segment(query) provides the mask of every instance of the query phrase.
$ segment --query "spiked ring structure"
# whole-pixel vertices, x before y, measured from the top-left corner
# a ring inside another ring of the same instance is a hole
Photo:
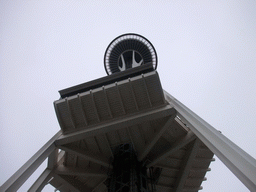
[[[157,66],[157,55],[155,49],[148,39],[140,35],[131,33],[127,33],[120,36],[119,36],[112,41],[107,48],[104,57],[104,63],[105,69],[108,75],[110,75],[117,72],[124,71],[128,69],[132,68],[146,64],[151,63],[156,70]]]

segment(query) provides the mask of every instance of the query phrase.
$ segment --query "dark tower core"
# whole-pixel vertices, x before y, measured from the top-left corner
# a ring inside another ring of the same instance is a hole
[[[146,167],[142,165],[142,163],[137,160],[137,157],[135,152],[131,144],[122,144],[117,147],[114,152],[113,169],[109,177],[108,190],[108,192],[148,192],[147,175],[147,169]]]

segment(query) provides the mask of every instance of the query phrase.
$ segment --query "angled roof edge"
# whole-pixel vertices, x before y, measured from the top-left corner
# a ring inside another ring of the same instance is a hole
[[[64,89],[59,91],[61,98],[63,98],[78,94],[79,93],[87,91],[106,85],[122,80],[139,75],[145,73],[149,72],[154,71],[153,65],[151,63],[149,64],[145,64],[141,66],[134,68],[132,68],[122,72],[115,73],[109,76],[107,76],[94,80],[84,83],[68,88]]]

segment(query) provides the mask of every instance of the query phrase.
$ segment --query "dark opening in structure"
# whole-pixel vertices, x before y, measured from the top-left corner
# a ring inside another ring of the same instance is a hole
[[[107,187],[108,185],[108,192],[149,192],[148,187],[147,169],[142,163],[137,160],[137,157],[133,148],[131,144],[122,144],[117,147],[114,151],[113,169],[110,174],[109,177]]]

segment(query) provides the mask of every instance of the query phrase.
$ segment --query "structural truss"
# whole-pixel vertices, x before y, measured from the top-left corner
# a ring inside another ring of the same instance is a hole
[[[113,168],[114,151],[119,145],[128,144],[133,148],[139,161],[146,167],[148,182],[152,187],[148,187],[148,191],[175,192],[182,191],[193,192],[202,189],[201,183],[206,180],[205,173],[210,170],[209,166],[215,153],[224,163],[251,191],[256,191],[256,161],[250,156],[190,110],[168,93],[162,89],[158,73],[147,66],[142,66],[135,69],[84,84],[60,91],[61,98],[54,102],[56,113],[61,129],[54,137],[50,140],[22,167],[8,180],[1,186],[0,191],[16,191],[47,157],[49,165],[28,191],[41,191],[46,184],[50,184],[58,190],[63,192],[74,191],[88,191],[101,192],[108,191],[108,179]]]

